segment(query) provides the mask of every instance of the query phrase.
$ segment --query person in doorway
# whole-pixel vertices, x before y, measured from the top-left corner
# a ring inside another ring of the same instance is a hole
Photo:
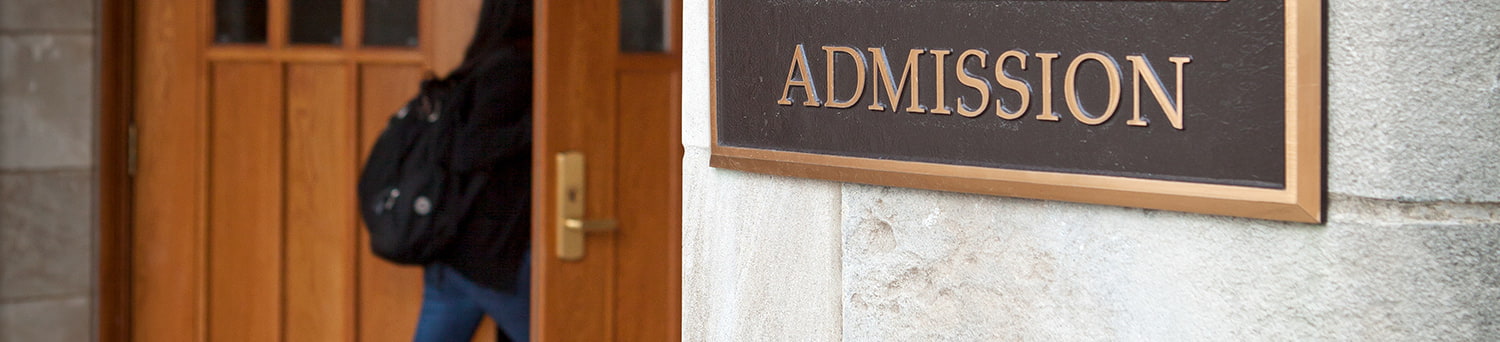
[[[461,106],[468,111],[453,139],[451,162],[454,169],[475,169],[487,173],[488,180],[462,220],[452,240],[439,251],[434,261],[425,265],[423,300],[414,340],[419,342],[438,341],[469,341],[484,315],[488,315],[498,324],[500,341],[529,341],[531,136],[532,0],[484,0],[475,33],[460,65],[446,79],[471,82],[470,103]]]

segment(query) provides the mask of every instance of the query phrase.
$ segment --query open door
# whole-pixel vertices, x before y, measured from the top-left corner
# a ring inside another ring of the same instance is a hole
[[[542,0],[536,4],[535,138],[533,200],[533,339],[540,341],[680,341],[680,213],[682,148],[680,141],[680,0]],[[575,189],[559,184],[568,172],[578,176]],[[575,220],[571,229],[564,214]],[[570,200],[582,207],[569,209]]]
[[[420,269],[387,264],[369,254],[352,195],[361,159],[388,116],[416,91],[417,82],[428,72],[444,73],[458,63],[472,31],[480,0],[107,0],[112,19],[105,29],[129,38],[115,55],[125,62],[123,99],[106,102],[130,107],[116,136],[128,136],[137,153],[130,156],[126,215],[105,235],[124,241],[109,252],[123,261],[102,263],[106,301],[103,340],[166,341],[403,341],[411,338],[421,294]],[[680,140],[679,136],[680,0],[537,0],[535,103],[533,334],[538,341],[663,341],[680,339]],[[574,151],[585,161],[583,219],[614,219],[615,231],[584,234],[582,257],[572,262],[559,259],[557,205],[557,154]]]
[[[100,273],[121,277],[103,280],[104,292],[125,297],[110,304],[102,340],[165,341],[411,341],[422,296],[421,268],[390,264],[371,254],[355,208],[355,183],[363,158],[391,114],[415,94],[424,75],[445,73],[459,63],[473,31],[481,0],[214,0],[121,0],[108,3],[126,16],[105,29],[131,32],[126,61],[131,62],[131,134],[139,156],[130,163],[134,172],[127,230],[105,234],[125,239],[123,266]],[[493,329],[479,334],[480,340],[494,339]]]

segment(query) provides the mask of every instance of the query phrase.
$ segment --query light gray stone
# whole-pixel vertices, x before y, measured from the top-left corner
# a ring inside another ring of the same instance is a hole
[[[1451,0],[1412,1],[1392,0],[1333,0],[1328,2],[1328,158],[1328,191],[1365,197],[1420,201],[1455,201],[1500,202],[1500,138],[1500,2]]]
[[[0,0],[0,30],[92,30],[95,26],[96,1],[86,0]]]
[[[93,164],[94,80],[94,39],[87,35],[26,35],[14,36],[0,35],[0,169],[33,169],[88,168]]]
[[[683,278],[683,338],[690,341],[830,341],[840,339],[841,287],[840,280],[839,183],[771,176],[707,168],[707,149],[687,148],[684,161],[684,232],[683,255],[685,272]]]
[[[1500,339],[1500,270],[1500,224],[1495,219],[1496,206],[1436,209],[1431,206],[1336,198],[1329,225],[1323,226],[1102,206],[866,186],[847,185],[844,196],[844,336],[850,340],[1468,340]],[[1411,212],[1415,216],[1381,223],[1360,222],[1360,211]],[[1487,211],[1490,215],[1462,214]]]
[[[711,147],[711,126],[709,121],[711,110],[711,91],[707,82],[710,78],[710,52],[708,47],[709,11],[706,1],[683,1],[683,28],[682,74],[685,82],[695,82],[693,86],[685,86],[681,88],[681,108],[682,112],[681,135],[682,142],[685,146],[696,147]]]
[[[4,304],[0,304],[0,341],[29,342],[80,342],[91,340],[93,322],[90,313],[90,304],[87,297],[72,297],[58,299]]]
[[[90,292],[93,267],[92,219],[94,215],[92,200],[93,176],[89,171],[0,173],[0,300],[7,301],[27,298],[66,295],[85,295]]]

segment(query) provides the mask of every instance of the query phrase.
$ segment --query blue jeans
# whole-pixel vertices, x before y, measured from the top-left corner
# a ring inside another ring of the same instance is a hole
[[[423,301],[414,342],[465,342],[470,341],[483,316],[487,314],[496,322],[500,332],[498,340],[529,341],[529,317],[530,261],[529,255],[519,271],[515,293],[506,293],[474,283],[450,267],[440,264],[430,264],[424,270],[424,284]]]

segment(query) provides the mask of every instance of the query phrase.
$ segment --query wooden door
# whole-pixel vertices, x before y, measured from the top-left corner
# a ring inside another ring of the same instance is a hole
[[[682,148],[680,138],[680,0],[573,0],[537,2],[536,124],[533,233],[534,286],[533,293],[533,337],[539,341],[680,341],[680,184]],[[582,152],[586,166],[586,218],[618,220],[618,231],[588,234],[582,261],[563,261],[557,255],[557,154],[566,151]]]
[[[415,93],[423,75],[446,72],[458,62],[474,26],[479,0],[402,1],[392,0],[133,0],[134,45],[133,120],[138,143],[129,247],[128,335],[135,341],[410,341],[421,297],[421,269],[395,266],[370,255],[355,207],[354,184],[364,155],[390,115]]]

